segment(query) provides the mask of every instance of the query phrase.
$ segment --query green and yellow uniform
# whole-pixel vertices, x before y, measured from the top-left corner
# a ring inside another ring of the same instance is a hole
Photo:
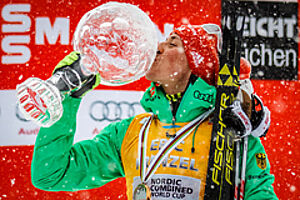
[[[76,115],[81,100],[67,96],[63,101],[64,111],[62,118],[50,128],[41,128],[36,140],[32,165],[32,182],[38,188],[51,191],[73,191],[90,189],[99,187],[119,177],[125,177],[126,181],[128,199],[132,199],[134,189],[140,181],[139,150],[138,145],[139,135],[144,119],[149,117],[152,112],[155,116],[150,126],[147,139],[146,154],[147,165],[168,140],[173,138],[168,136],[173,134],[186,124],[213,107],[216,91],[214,87],[207,84],[199,77],[194,83],[190,83],[177,110],[174,123],[169,102],[161,88],[152,83],[151,87],[145,92],[141,102],[147,113],[141,114],[109,125],[92,139],[83,141],[73,144],[73,140],[76,127]],[[203,199],[211,136],[212,125],[208,118],[170,152],[157,169],[152,177],[147,182],[152,194],[152,199],[156,200],[171,199]],[[247,160],[245,199],[277,199],[273,188],[274,176],[270,174],[270,163],[265,155],[265,151],[259,139],[249,136],[249,146]],[[264,167],[261,162],[265,163]]]

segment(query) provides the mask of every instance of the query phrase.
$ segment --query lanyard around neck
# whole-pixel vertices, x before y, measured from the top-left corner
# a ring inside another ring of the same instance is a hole
[[[150,161],[150,164],[147,171],[146,166],[146,157],[147,143],[147,139],[151,123],[153,119],[153,115],[146,119],[145,120],[143,125],[140,131],[139,138],[139,155],[138,153],[140,160],[139,159],[140,169],[140,176],[142,183],[146,183],[155,172],[166,156],[182,141],[193,131],[195,127],[201,123],[211,114],[214,109],[210,109],[201,115],[190,122],[178,131],[176,133],[174,138],[169,140],[164,146],[165,147],[161,148],[152,161]]]

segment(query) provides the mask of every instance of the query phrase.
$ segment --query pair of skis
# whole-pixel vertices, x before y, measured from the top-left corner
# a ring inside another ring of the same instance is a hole
[[[217,87],[217,92],[214,117],[211,143],[209,157],[204,200],[214,200],[218,199],[225,200],[242,200],[244,197],[245,177],[248,143],[248,137],[243,137],[243,145],[242,166],[240,171],[240,148],[241,142],[239,132],[238,132],[227,126],[224,120],[224,110],[233,103],[238,92],[239,88],[239,79],[241,48],[241,44],[244,22],[244,18],[242,14],[242,9],[239,5],[239,1],[228,1],[224,0],[222,3],[222,40],[223,44],[221,53],[219,58],[220,62],[220,66]]]

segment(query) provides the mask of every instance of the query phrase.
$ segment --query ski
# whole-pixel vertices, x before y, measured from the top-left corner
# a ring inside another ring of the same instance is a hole
[[[224,121],[224,110],[233,103],[239,88],[239,77],[241,48],[241,43],[244,21],[244,17],[242,17],[242,11],[238,1],[230,1],[222,0],[222,39],[223,43],[221,53],[219,57],[220,65],[217,86],[217,93],[216,98],[210,149],[204,199],[209,200],[221,199],[222,200],[231,200],[239,198],[239,175],[240,171],[239,166],[240,149],[235,147],[240,146],[240,142],[236,140],[238,134],[234,129],[229,129]]]

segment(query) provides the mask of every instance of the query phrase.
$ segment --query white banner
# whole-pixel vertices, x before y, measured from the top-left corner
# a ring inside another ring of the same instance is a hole
[[[100,132],[100,130],[112,122],[127,118],[143,112],[144,111],[139,102],[144,92],[134,91],[102,90],[94,90],[87,94],[82,101],[77,116],[77,130],[75,136],[75,142],[86,139],[90,139]],[[16,90],[0,90],[0,125],[1,129],[0,134],[0,146],[25,145],[33,145],[37,134],[40,128],[32,122],[25,119],[17,107]]]

